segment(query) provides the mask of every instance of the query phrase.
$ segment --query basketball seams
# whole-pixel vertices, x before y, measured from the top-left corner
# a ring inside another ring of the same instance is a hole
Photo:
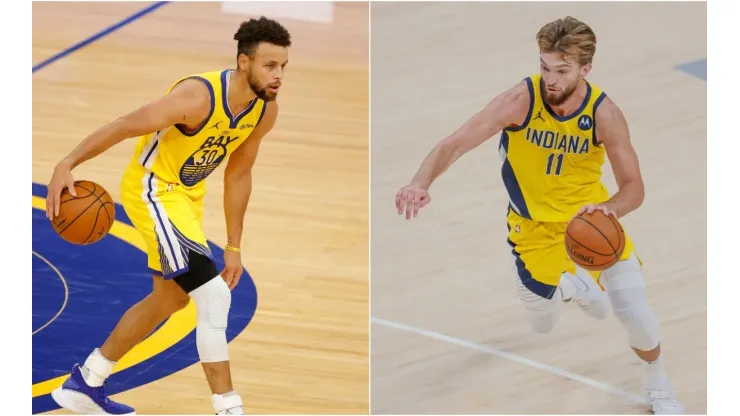
[[[100,216],[100,211],[101,209],[106,211],[106,215],[107,215],[107,211],[103,205],[99,205],[98,211],[95,216],[95,219],[91,227],[90,226],[90,231],[87,237],[83,240],[82,244],[88,244],[88,241],[94,233]]]
[[[566,230],[566,234],[570,239],[576,243],[592,252],[601,256],[609,256],[615,253],[606,254],[598,252],[585,245],[581,243],[577,240]],[[611,248],[611,243],[610,246]]]
[[[592,223],[586,219],[581,216],[578,216],[573,219],[578,219],[583,221],[587,223],[601,235],[613,251],[611,254],[616,255],[617,251],[617,250],[612,244],[612,243],[604,233],[597,227]],[[587,248],[591,251],[596,252],[590,248],[583,246],[583,247]],[[604,254],[599,254],[602,255],[606,255]]]
[[[590,264],[587,266],[584,264],[575,260],[571,256],[571,260],[580,266],[587,269],[590,268],[594,268],[601,267],[609,265],[610,266],[614,264],[619,260],[615,255],[614,259],[610,260],[605,263],[595,264]],[[567,238],[569,238],[573,241],[585,248],[587,248],[574,239],[570,234],[566,232]],[[596,254],[606,257],[610,255],[604,255],[593,251],[589,249],[591,251]],[[567,246],[565,251],[568,252]]]
[[[617,233],[619,241],[618,240],[619,246],[617,247],[622,247],[626,246],[626,237],[623,228],[616,218],[609,216],[609,218]],[[620,252],[620,256],[621,258],[621,254]]]
[[[109,219],[109,227],[112,227],[115,221],[115,204],[112,202],[106,202],[102,204],[104,207],[111,206],[113,211],[112,215],[106,207],[106,213]]]
[[[78,215],[71,221],[62,229],[58,231],[58,234],[62,234],[78,219],[94,204],[97,202],[97,199],[90,203],[85,209],[80,211]]]
[[[90,193],[84,196],[73,197],[61,202],[60,205],[70,201],[78,201],[83,200],[92,196],[94,199],[89,205],[80,210],[78,215],[74,218],[62,229],[56,230],[60,237],[85,214],[96,202],[100,203],[99,208],[96,214],[88,235],[80,242],[74,242],[72,243],[83,245],[89,244],[89,241],[95,231],[96,227],[99,222],[100,213],[100,209],[104,209],[109,219],[108,231],[112,226],[115,219],[105,206],[109,205],[113,206],[114,213],[116,211],[109,193],[103,188],[93,182],[84,180],[73,183],[75,187]],[[102,191],[101,195],[97,195],[96,192],[100,188]],[[90,190],[86,185],[89,184],[93,186]],[[65,188],[65,191],[69,193],[68,189]],[[105,202],[101,197],[107,199]]]

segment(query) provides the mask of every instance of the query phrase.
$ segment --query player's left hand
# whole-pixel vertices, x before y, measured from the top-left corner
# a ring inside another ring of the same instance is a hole
[[[241,253],[233,251],[227,250],[224,253],[224,261],[225,265],[224,269],[220,274],[227,284],[230,290],[233,290],[239,282],[243,269],[241,258]]]
[[[592,214],[593,212],[598,210],[602,212],[608,216],[610,215],[616,218],[618,217],[616,211],[607,204],[603,203],[601,204],[588,204],[579,209],[577,215],[580,215],[584,213]]]

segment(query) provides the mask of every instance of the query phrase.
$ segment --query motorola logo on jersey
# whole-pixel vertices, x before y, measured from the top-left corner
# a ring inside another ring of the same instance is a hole
[[[220,164],[225,158],[228,152],[227,145],[232,142],[238,140],[240,136],[230,137],[232,136],[210,136],[204,142],[186,161],[183,165],[180,171],[180,179],[185,186],[194,186],[212,173]]]
[[[590,147],[590,138],[586,137],[574,136],[563,133],[546,130],[537,130],[539,129],[527,128],[526,139],[529,142],[539,147],[546,149],[551,149],[560,150],[565,153],[578,154],[588,154]]]
[[[578,122],[577,124],[580,129],[585,131],[591,129],[593,125],[593,121],[591,117],[588,115],[584,114],[579,117]]]

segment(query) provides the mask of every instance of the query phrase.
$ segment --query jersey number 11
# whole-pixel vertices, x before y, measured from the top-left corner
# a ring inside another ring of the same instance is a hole
[[[548,158],[546,170],[546,175],[549,175],[553,173],[553,165],[555,164],[554,170],[554,174],[558,176],[560,175],[564,157],[564,153],[556,154],[549,154]],[[556,164],[555,162],[554,164],[556,156],[557,158]]]

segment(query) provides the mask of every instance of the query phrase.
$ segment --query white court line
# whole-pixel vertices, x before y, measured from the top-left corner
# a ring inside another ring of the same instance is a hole
[[[514,354],[510,353],[491,347],[452,337],[428,330],[378,318],[372,317],[371,322],[388,327],[413,333],[446,342],[506,359],[538,369],[552,374],[570,379],[604,391],[618,395],[640,404],[647,404],[647,398],[621,389],[614,386],[555,367],[545,364]]]

